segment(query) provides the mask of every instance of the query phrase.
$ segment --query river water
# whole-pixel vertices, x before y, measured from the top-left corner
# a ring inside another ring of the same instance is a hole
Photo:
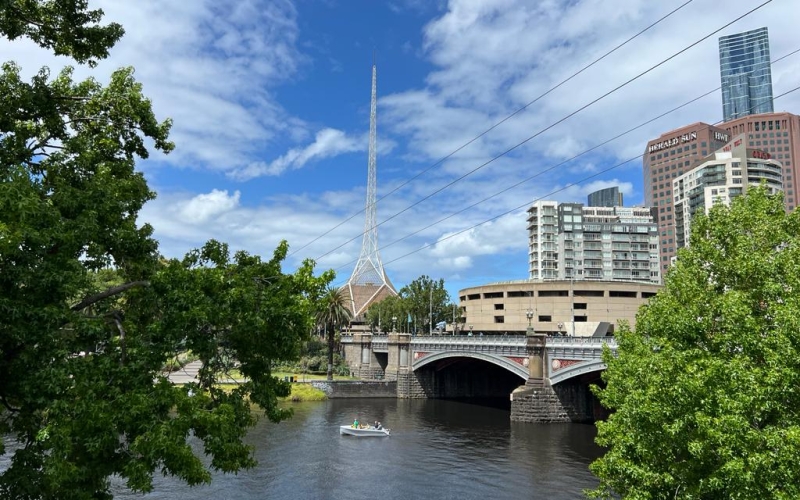
[[[588,470],[588,464],[603,452],[594,444],[595,426],[576,424],[521,424],[509,422],[509,410],[445,400],[341,399],[322,402],[294,404],[294,418],[275,425],[263,418],[251,432],[247,440],[254,445],[258,467],[235,475],[215,474],[211,485],[190,488],[174,478],[156,477],[154,492],[143,497],[117,488],[116,498],[216,500],[229,499],[354,499],[460,499],[551,499],[556,500],[581,498],[583,489],[594,487],[597,483]],[[391,430],[391,436],[383,438],[357,438],[339,435],[338,425],[351,423],[356,416],[363,422],[380,421]]]

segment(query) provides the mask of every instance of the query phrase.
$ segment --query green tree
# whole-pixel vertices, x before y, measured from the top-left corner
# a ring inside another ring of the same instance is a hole
[[[115,71],[105,87],[93,79],[75,82],[69,67],[53,78],[45,67],[27,83],[14,63],[4,64],[0,78],[0,434],[18,440],[9,467],[0,474],[0,497],[27,499],[84,499],[110,498],[108,477],[118,475],[133,491],[150,491],[154,471],[174,475],[192,484],[209,481],[210,473],[186,441],[191,434],[201,441],[213,469],[229,472],[253,465],[252,452],[241,440],[254,419],[249,402],[258,403],[275,422],[289,415],[275,403],[289,388],[270,374],[271,361],[296,357],[299,343],[310,329],[315,301],[333,277],[331,272],[315,278],[310,260],[291,275],[280,270],[288,246],[282,242],[268,262],[240,251],[231,259],[226,245],[212,241],[181,260],[160,258],[150,225],[135,224],[142,205],[154,197],[134,162],[149,155],[146,143],[166,154],[174,148],[168,138],[170,121],[157,121],[130,68]],[[87,63],[103,58],[122,33],[121,26],[99,24],[103,12],[87,10],[85,0],[8,0],[0,11],[0,33],[10,39],[24,36],[54,51]],[[204,363],[196,385],[173,387],[161,373],[161,367],[185,344]],[[249,381],[227,394],[216,387],[216,375],[236,362]],[[0,454],[7,452],[1,439]]]
[[[333,371],[334,361],[333,357],[335,344],[335,330],[349,324],[352,318],[352,312],[349,306],[349,300],[344,292],[341,288],[329,287],[319,300],[317,307],[317,313],[316,318],[319,323],[325,325],[327,333],[327,354],[328,358],[327,371],[327,380],[333,380]]]
[[[398,296],[393,295],[371,305],[367,311],[366,316],[367,321],[370,326],[377,331],[387,332],[392,330],[393,324],[392,318],[396,318],[394,327],[399,326],[398,320],[400,322],[404,321],[405,315],[403,303],[402,299]]]
[[[604,353],[608,368],[603,376],[608,388],[596,391],[602,403],[614,411],[608,421],[598,423],[598,443],[608,448],[606,454],[590,466],[601,482],[592,495],[603,498],[786,499],[800,499],[800,370],[800,213],[785,214],[781,196],[769,196],[764,188],[749,188],[747,195],[736,198],[729,207],[715,206],[708,215],[698,215],[693,222],[690,247],[680,250],[677,262],[666,276],[665,287],[637,314],[637,332],[622,327],[618,333],[618,358]]]
[[[434,324],[452,317],[449,293],[445,290],[443,278],[435,281],[426,275],[422,275],[401,289],[399,293],[406,313],[410,314],[419,331],[426,334],[430,331],[432,319]],[[433,316],[431,319],[431,311]]]

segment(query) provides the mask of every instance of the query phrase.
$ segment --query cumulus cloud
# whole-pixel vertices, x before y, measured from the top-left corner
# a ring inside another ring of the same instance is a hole
[[[197,195],[180,206],[179,210],[180,218],[186,222],[196,224],[207,222],[211,218],[223,214],[232,210],[239,206],[240,198],[240,191],[235,191],[230,197],[227,190],[220,190],[214,189],[210,193]]]

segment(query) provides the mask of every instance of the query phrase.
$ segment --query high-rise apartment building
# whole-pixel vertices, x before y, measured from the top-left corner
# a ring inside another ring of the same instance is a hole
[[[658,233],[654,210],[649,208],[623,207],[586,207],[579,203],[558,203],[554,201],[538,201],[528,209],[529,253],[529,275],[530,279],[553,280],[606,280],[637,281],[657,284],[661,282],[661,274],[659,266]]]
[[[676,178],[673,183],[675,222],[675,240],[678,247],[688,246],[692,220],[698,211],[708,211],[713,205],[721,203],[729,206],[732,198],[745,194],[749,186],[756,186],[764,183],[772,194],[783,190],[781,163],[773,159],[768,152],[748,148],[743,134],[736,137],[721,149],[713,153],[701,164]]]
[[[658,138],[648,142],[643,157],[643,182],[645,198],[645,206],[655,208],[658,226],[661,274],[665,272],[676,252],[672,183],[677,177],[690,170],[709,154],[721,148],[729,141],[730,133],[723,129],[704,123],[695,123],[663,134]]]
[[[593,207],[621,207],[624,205],[623,200],[623,193],[620,192],[618,186],[614,186],[608,188],[602,189],[589,194],[587,198],[587,205]]]
[[[719,40],[720,67],[723,108],[723,118],[725,122],[753,114],[769,113],[774,112],[768,30],[765,26],[764,28],[722,37]]]

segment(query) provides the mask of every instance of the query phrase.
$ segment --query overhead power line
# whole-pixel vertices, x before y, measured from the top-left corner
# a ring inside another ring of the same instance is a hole
[[[400,184],[386,194],[376,200],[375,204],[390,196],[418,178],[431,170],[507,121],[576,77],[582,73],[643,34],[671,16],[692,2],[694,0],[688,0],[635,34],[580,69],[523,106],[517,109],[476,136],[460,146],[425,169]],[[329,234],[365,211],[366,208],[354,213],[347,218],[325,232],[290,253],[291,256],[306,248],[323,237]]]
[[[452,218],[520,186],[538,177],[559,167],[572,162],[577,159],[610,143],[666,116],[690,105],[720,90],[721,87],[716,87],[688,101],[643,122],[623,132],[556,164],[550,166],[539,172],[463,208],[402,237],[382,246],[381,250],[388,248]],[[772,61],[772,65],[800,52],[800,47]],[[354,260],[337,268],[337,271],[351,265],[357,261]],[[780,95],[783,96],[792,91]]]
[[[773,1],[767,0],[757,6],[680,50],[663,60],[624,82],[613,89],[598,97],[518,143],[450,182],[441,187],[400,211],[387,218],[376,225],[378,227],[402,214],[483,168],[549,130],[623,88],[711,37],[740,20],[750,15]],[[341,248],[353,241],[363,236],[363,232],[314,259],[319,260]]]
[[[449,235],[438,240],[436,244],[447,240],[476,228],[482,225],[496,220],[504,216],[530,206],[534,203],[545,199],[553,195],[609,172],[632,161],[641,159],[645,154],[641,154],[630,158],[624,161],[585,177],[575,182],[569,183],[562,187],[552,191],[527,203],[520,205],[479,223]],[[403,259],[407,257],[434,245],[429,243],[385,263],[387,265]],[[775,100],[797,91],[800,90],[800,85],[773,98]],[[710,126],[715,126],[724,122],[721,120]]]

